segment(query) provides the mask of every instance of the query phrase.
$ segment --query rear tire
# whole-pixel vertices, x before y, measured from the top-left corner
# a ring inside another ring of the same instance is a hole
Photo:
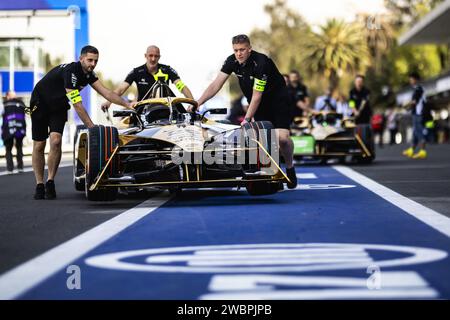
[[[119,140],[117,128],[109,126],[104,126],[100,125],[89,129],[87,143],[86,175],[85,184],[85,191],[87,199],[91,201],[114,201],[117,197],[118,191],[118,187],[99,188],[93,191],[88,190],[95,181],[97,176],[101,173],[114,150],[119,143]],[[119,160],[116,156],[110,163],[108,168],[105,174],[111,176],[118,172],[119,164]]]
[[[255,122],[245,123],[242,128],[244,131],[245,148],[254,147],[258,147],[258,152],[255,159],[255,156],[250,156],[250,152],[246,152],[246,158],[249,163],[244,166],[244,171],[258,171],[264,164],[260,162],[260,153],[263,152],[257,143],[252,140],[258,141],[267,151],[270,155],[273,151],[277,151],[274,149],[278,147],[277,141],[272,141],[271,130],[274,129],[272,123],[268,121],[257,121]],[[250,160],[257,160],[256,163],[250,163]]]
[[[180,196],[182,193],[182,188],[179,186],[175,187],[170,187],[168,190],[170,195]]]
[[[283,186],[282,182],[257,181],[252,181],[247,183],[246,188],[248,193],[253,196],[269,195],[274,194],[281,190],[283,190]]]
[[[251,139],[257,140],[271,156],[278,146],[277,141],[272,141],[271,130],[274,128],[271,122],[267,121],[257,121],[255,122],[245,123],[243,126],[245,141],[245,147],[258,147],[258,152],[256,156],[256,164],[252,163],[248,163],[245,167],[246,171],[254,172],[260,170],[264,164],[260,162],[260,153],[263,152],[259,146]],[[261,195],[270,195],[282,190],[283,186],[281,182],[261,181],[251,181],[246,184],[246,188],[249,194],[254,196]],[[247,160],[250,160],[255,157],[247,156]]]

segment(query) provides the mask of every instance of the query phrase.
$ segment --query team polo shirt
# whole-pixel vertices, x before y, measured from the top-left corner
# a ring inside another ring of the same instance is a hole
[[[236,59],[234,54],[229,56],[225,61],[221,69],[221,71],[229,75],[233,73],[238,77],[239,84],[242,91],[247,100],[250,102],[254,90],[259,91],[263,93],[263,100],[267,101],[278,96],[280,94],[284,93],[283,90],[286,90],[286,84],[283,77],[273,61],[265,55],[254,51],[252,51],[248,59],[244,64],[240,64]]]
[[[152,75],[145,64],[133,69],[127,76],[124,81],[131,85],[134,81],[136,83],[138,92],[138,101],[142,100],[143,98],[156,81],[156,80],[153,74]],[[158,73],[160,70],[162,74],[164,74],[163,81],[168,84],[169,80],[173,83],[180,78],[178,74],[174,69],[167,65],[158,64]]]

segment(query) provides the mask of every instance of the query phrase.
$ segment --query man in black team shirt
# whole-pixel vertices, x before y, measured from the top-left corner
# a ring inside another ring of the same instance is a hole
[[[271,121],[276,129],[280,145],[280,151],[285,161],[289,180],[288,187],[292,189],[297,186],[297,180],[294,166],[293,165],[293,143],[289,135],[289,129],[291,121],[291,116],[288,93],[285,81],[283,77],[272,60],[265,55],[252,50],[250,43],[250,39],[245,35],[240,35],[233,37],[232,42],[234,54],[229,56],[225,61],[216,79],[207,88],[198,101],[199,106],[201,105],[216,95],[233,71],[238,78],[241,90],[249,103],[244,120],[241,124],[255,120],[260,121]]]
[[[291,101],[291,109],[293,117],[300,117],[307,112],[311,111],[310,104],[309,96],[307,87],[302,83],[300,75],[297,70],[291,70],[289,74],[289,81],[288,90]]]
[[[183,95],[188,98],[193,99],[192,93],[189,89],[181,80],[179,75],[174,69],[167,65],[159,64],[160,56],[161,58],[159,47],[152,45],[147,48],[146,54],[145,52],[146,63],[143,65],[133,69],[127,76],[125,80],[113,91],[119,95],[122,95],[130,86],[134,82],[136,83],[138,91],[138,101],[148,97],[146,95],[155,82],[158,77],[163,77],[168,84],[169,79]],[[108,101],[102,104],[102,108],[108,108],[112,103]]]
[[[60,65],[49,71],[36,85],[32,93],[30,104],[30,108],[32,123],[32,132],[33,144],[32,163],[37,184],[34,199],[54,199],[56,195],[54,180],[61,158],[61,143],[64,126],[67,119],[67,111],[73,106],[82,122],[89,128],[95,126],[83,106],[80,91],[89,84],[102,96],[115,103],[125,107],[132,107],[132,105],[125,101],[115,93],[103,86],[93,71],[97,64],[99,54],[97,49],[92,46],[84,46],[81,51],[79,61]],[[47,161],[48,169],[48,179],[44,187],[44,168],[45,164],[44,151],[48,137],[50,137],[50,150]]]
[[[370,125],[370,121],[372,114],[372,110],[370,104],[370,92],[364,85],[364,75],[356,75],[354,82],[354,87],[350,90],[349,95],[349,107],[352,108],[355,118],[355,124],[360,125]]]

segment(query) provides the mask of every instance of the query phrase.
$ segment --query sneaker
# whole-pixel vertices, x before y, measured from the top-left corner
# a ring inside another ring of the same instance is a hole
[[[286,169],[286,174],[289,179],[292,182],[287,182],[287,187],[290,189],[295,189],[297,186],[297,178],[295,170],[295,167],[291,167],[293,168]]]
[[[23,168],[19,168],[18,171],[18,173],[23,173],[24,171],[24,169]]]
[[[7,170],[6,174],[7,173],[9,175],[14,174],[14,171],[10,170]]]
[[[412,157],[414,152],[414,149],[411,147],[403,151],[403,155],[408,157]]]
[[[417,153],[412,156],[413,159],[424,159],[427,157],[427,153],[426,150],[422,149],[417,152]]]
[[[40,183],[36,185],[36,191],[35,189],[34,199],[38,200],[43,199],[45,199],[45,187],[43,183]]]
[[[45,198],[48,199],[55,199],[56,197],[55,184],[53,180],[48,180],[45,185]]]

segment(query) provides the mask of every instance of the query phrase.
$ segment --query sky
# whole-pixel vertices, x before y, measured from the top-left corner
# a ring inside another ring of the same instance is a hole
[[[265,28],[270,21],[264,10],[264,5],[273,1],[259,0],[228,0],[224,1],[190,0],[143,1],[139,0],[129,1],[126,9],[118,5],[107,5],[116,1],[95,0],[90,2],[92,41],[103,54],[98,66],[104,75],[116,80],[122,80],[131,68],[144,63],[144,53],[147,45],[155,44],[160,47],[162,56],[160,62],[174,67],[188,86],[192,89],[194,95],[197,99],[210,80],[214,78],[226,57],[231,54],[231,37],[240,33],[249,33],[254,27]],[[320,24],[330,17],[337,17],[351,21],[357,12],[377,13],[383,11],[382,0],[288,0],[288,5],[303,15],[310,24]],[[101,16],[109,18],[96,19]]]
[[[194,97],[198,98],[207,85],[216,75],[226,57],[231,54],[231,36],[241,33],[249,33],[255,27],[266,28],[270,20],[264,12],[264,5],[273,0],[166,0],[162,1],[144,0],[113,1],[109,0],[88,0],[90,31],[90,42],[100,50],[100,58],[96,69],[106,77],[116,81],[122,81],[131,69],[145,63],[144,54],[147,45],[154,44],[160,47],[162,56],[159,63],[168,64],[178,71],[182,79],[193,91]],[[73,43],[71,17],[49,19],[35,18],[28,24],[25,19],[11,19],[7,22],[0,18],[0,36],[9,35],[42,35],[45,39],[43,45],[46,50],[54,55],[62,56],[65,63],[73,59]],[[297,11],[310,23],[314,25],[322,24],[327,18],[334,17],[352,21],[356,13],[364,12],[376,15],[383,12],[383,0],[288,0],[288,6]]]

